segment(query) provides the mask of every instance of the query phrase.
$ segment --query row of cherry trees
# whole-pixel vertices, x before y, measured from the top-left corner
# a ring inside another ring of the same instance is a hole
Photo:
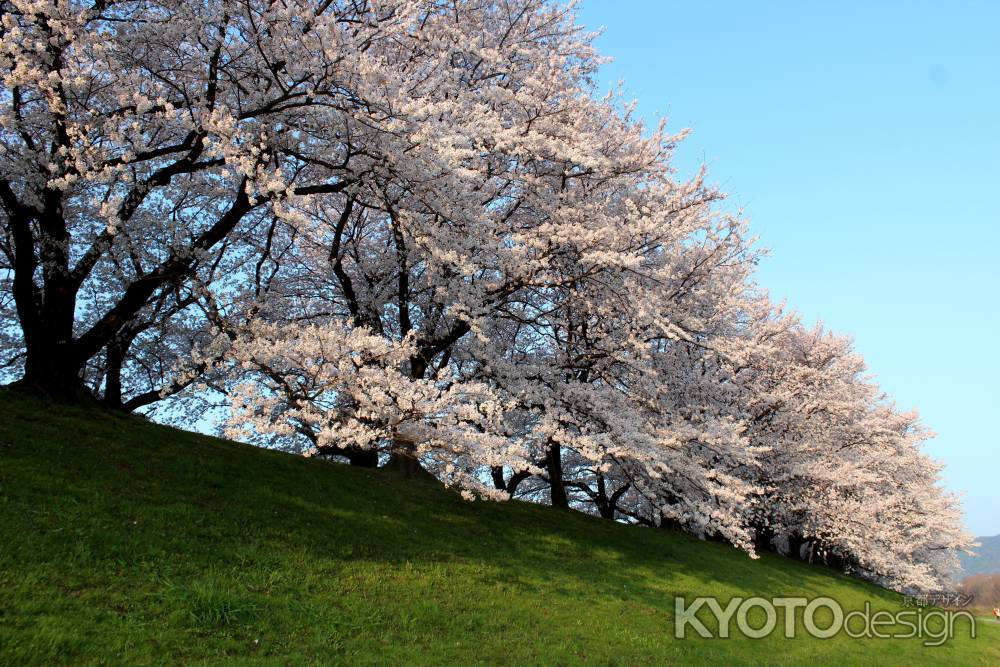
[[[165,413],[190,418],[209,395],[225,395],[231,433],[263,444],[436,478],[472,496],[532,498],[635,523],[676,526],[753,551],[769,548],[846,567],[900,587],[935,587],[953,567],[956,551],[968,546],[957,500],[939,489],[937,465],[920,452],[926,436],[914,415],[897,411],[870,380],[849,343],[776,308],[752,282],[756,256],[741,220],[720,213],[702,175],[681,181],[669,166],[676,137],[645,128],[618,96],[596,97],[592,78],[600,60],[569,9],[543,0],[204,0],[2,0],[0,26],[0,198],[4,225],[0,243],[0,365],[19,385],[130,411],[168,406]]]

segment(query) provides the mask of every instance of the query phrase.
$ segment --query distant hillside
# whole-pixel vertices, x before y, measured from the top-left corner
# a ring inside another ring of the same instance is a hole
[[[958,590],[967,595],[971,596],[971,602],[967,606],[984,614],[990,613],[992,609],[1000,605],[1000,574],[979,574],[966,577],[959,586]]]
[[[1000,535],[976,538],[982,545],[975,550],[978,555],[974,557],[962,556],[963,577],[979,574],[989,574],[1000,573]]]
[[[270,451],[184,432],[128,417],[49,405],[0,390],[0,665],[481,665],[719,665],[747,667],[809,665],[984,665],[1000,665],[1000,625],[982,621],[976,640],[963,633],[942,647],[927,648],[917,639],[784,638],[780,630],[764,639],[673,639],[674,596],[718,596],[724,606],[732,597],[830,596],[848,608],[900,609],[900,596],[825,569],[767,554],[757,561],[724,544],[703,542],[672,531],[626,526],[574,512],[519,502],[468,502],[434,484]]]

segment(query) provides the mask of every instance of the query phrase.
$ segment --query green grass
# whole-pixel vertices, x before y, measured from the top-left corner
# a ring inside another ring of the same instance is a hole
[[[675,532],[624,526],[575,513],[522,503],[469,503],[433,485],[254,448],[82,408],[57,407],[0,390],[0,664],[512,664],[895,665],[1000,665],[1000,627],[981,622],[978,639],[959,638],[939,648],[924,648],[919,640],[784,639],[779,631],[767,639],[673,639],[673,596],[831,596],[848,607],[898,608],[899,596],[829,571],[769,555],[755,561],[726,545],[700,542]]]

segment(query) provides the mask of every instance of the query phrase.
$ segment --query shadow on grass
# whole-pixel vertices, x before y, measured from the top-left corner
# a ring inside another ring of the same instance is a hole
[[[287,566],[288,553],[336,573],[361,561],[392,572],[405,565],[423,570],[442,565],[459,567],[485,587],[505,586],[517,593],[599,593],[670,610],[673,596],[756,594],[765,597],[820,594],[844,576],[768,554],[757,562],[727,545],[701,542],[674,531],[619,525],[575,512],[522,503],[465,502],[455,494],[422,481],[401,479],[384,473],[299,458],[153,425],[138,418],[58,406],[40,412],[36,401],[5,395],[0,440],[7,471],[0,471],[0,495],[10,475],[18,477],[21,496],[8,499],[34,515],[24,530],[38,532],[22,542],[35,558],[70,559],[96,575],[117,568],[158,568],[176,578],[195,581],[205,569],[241,567],[259,571]],[[891,606],[899,597],[867,584],[861,589],[872,599]],[[227,618],[229,614],[225,600],[207,607]]]

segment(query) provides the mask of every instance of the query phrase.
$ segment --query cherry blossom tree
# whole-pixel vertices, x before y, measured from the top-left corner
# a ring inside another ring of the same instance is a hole
[[[275,252],[268,226],[283,201],[341,192],[385,157],[374,143],[356,151],[348,138],[351,127],[344,119],[357,111],[384,121],[387,114],[364,103],[365,86],[380,87],[379,76],[359,76],[371,67],[366,52],[376,40],[394,41],[393,32],[411,26],[420,13],[417,3],[390,3],[375,11],[357,3],[192,3],[168,0],[164,2],[3,2],[0,41],[3,74],[0,194],[4,217],[2,248],[23,347],[23,383],[66,397],[85,389],[85,368],[103,355],[102,376],[112,375],[148,321],[165,322],[165,310],[176,316],[196,304],[191,281],[215,286],[217,276],[243,276],[247,267]]]
[[[920,451],[927,435],[915,415],[898,411],[867,376],[849,342],[774,308],[752,282],[757,256],[741,218],[722,214],[703,173],[680,179],[670,165],[677,136],[642,124],[617,92],[597,97],[593,77],[601,61],[569,7],[544,0],[288,0],[204,0],[0,0],[0,375],[65,400],[90,396],[119,411],[145,409],[170,396],[181,415],[212,391],[226,398],[231,435],[269,446],[435,478],[472,496],[527,498],[650,526],[678,526],[705,538],[725,539],[749,551],[773,549],[842,566],[897,587],[934,587],[970,540],[960,527],[960,504],[939,486],[940,467]]]
[[[759,548],[778,548],[793,556],[826,562],[898,588],[940,589],[957,566],[957,554],[972,545],[972,537],[962,529],[960,500],[940,487],[940,465],[920,450],[930,434],[920,426],[916,412],[900,413],[866,373],[863,359],[852,348],[851,340],[831,334],[820,326],[805,328],[797,316],[764,307],[740,351],[736,375],[747,414],[748,436],[757,453],[755,465],[745,469],[744,477],[758,489],[748,506],[749,522]]]
[[[407,382],[487,382],[528,418],[527,447],[541,436],[546,449],[510,473],[518,477],[544,457],[550,477],[561,470],[555,430],[578,432],[581,417],[556,414],[566,406],[543,406],[523,392],[562,388],[568,376],[581,372],[580,360],[563,364],[563,336],[575,337],[575,312],[589,308],[589,316],[623,328],[596,353],[607,367],[626,365],[614,359],[613,344],[638,360],[651,345],[682,330],[672,320],[700,321],[686,310],[717,308],[711,298],[734,288],[749,264],[739,221],[716,219],[710,206],[718,197],[697,178],[687,184],[674,182],[667,158],[676,138],[646,131],[614,98],[593,99],[589,77],[596,63],[587,41],[565,14],[540,3],[526,3],[516,15],[474,5],[456,26],[451,16],[416,13],[400,38],[421,52],[399,51],[397,42],[370,45],[366,54],[382,79],[393,83],[369,92],[370,104],[393,115],[372,119],[366,109],[347,119],[346,135],[362,150],[386,156],[341,193],[288,198],[272,208],[283,236],[297,239],[279,261],[268,260],[269,275],[265,301],[256,286],[227,292],[213,313],[252,312],[255,317],[290,326],[350,326],[411,350],[405,360],[393,362]],[[547,365],[537,374],[512,351],[522,345],[535,346]],[[611,373],[601,370],[578,384],[613,394]],[[628,309],[631,283],[651,300],[639,320]],[[399,436],[393,458],[416,460],[416,446]],[[445,52],[434,54],[422,38],[439,30]],[[500,464],[466,458],[463,463],[495,473]],[[713,271],[729,277],[730,284],[717,289]],[[234,328],[232,315],[218,318],[221,328]],[[260,405],[274,419],[296,419]],[[602,340],[606,327],[594,327],[594,340]],[[485,29],[500,20],[503,30]],[[293,431],[308,440],[299,423]],[[267,390],[283,390],[280,381]]]

